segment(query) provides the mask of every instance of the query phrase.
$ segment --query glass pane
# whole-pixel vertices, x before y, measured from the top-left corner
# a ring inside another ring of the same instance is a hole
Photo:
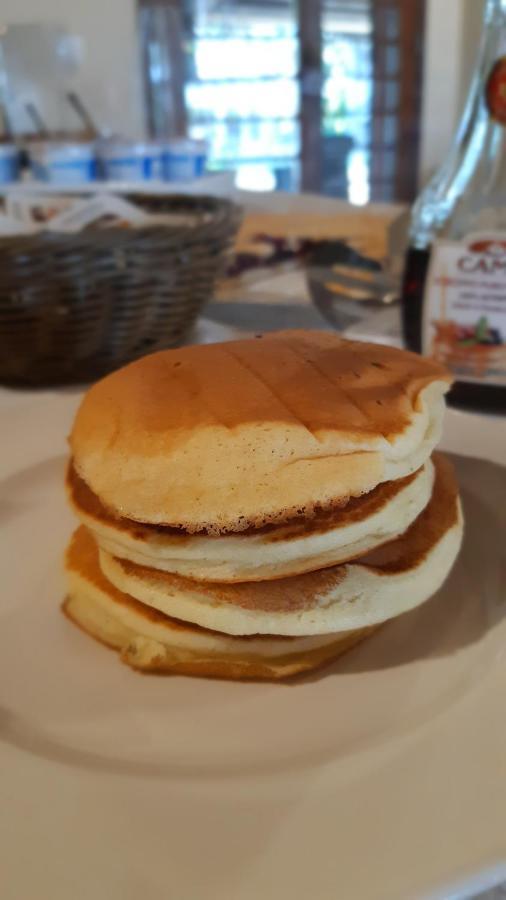
[[[186,74],[185,95],[189,132],[192,137],[203,138],[208,142],[210,169],[235,169],[238,184],[243,188],[296,190],[298,186],[299,127],[298,42],[294,2],[289,1],[246,6],[238,1],[220,2],[205,0],[187,4],[185,20],[186,42]]]
[[[323,55],[323,73],[324,77],[322,103],[323,169],[323,193],[344,197],[357,204],[368,203],[370,191],[370,172],[369,149],[371,138],[372,92],[372,24],[369,3],[364,0],[355,0],[353,4],[339,3],[334,0],[324,0],[322,21]]]
[[[396,116],[389,115],[384,117],[382,122],[383,132],[382,138],[385,145],[393,145],[397,142],[398,125],[398,121]]]
[[[396,45],[386,45],[384,51],[384,66],[385,76],[392,77],[398,74],[400,58],[400,48]]]
[[[399,9],[395,6],[391,6],[380,11],[378,25],[385,41],[395,41],[399,39],[400,22]]]
[[[397,110],[399,103],[399,96],[400,94],[398,81],[387,81],[384,85],[384,91],[383,95],[385,112],[394,112]]]

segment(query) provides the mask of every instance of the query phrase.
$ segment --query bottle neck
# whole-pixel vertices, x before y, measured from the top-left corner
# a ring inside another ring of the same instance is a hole
[[[438,234],[458,238],[462,234],[481,226],[485,209],[487,220],[491,218],[490,209],[494,209],[494,222],[500,222],[500,229],[506,228],[506,0],[488,0],[485,8],[483,29],[478,60],[463,114],[448,157],[423,191],[413,209],[411,239],[413,246],[420,248],[427,247]]]
[[[506,55],[506,0],[487,0],[484,15],[484,22],[475,74],[470,86],[467,100],[456,137],[456,146],[462,146],[469,138],[469,131],[475,127],[481,113],[487,119],[485,87],[495,65],[500,59]]]
[[[495,60],[506,54],[506,0],[487,0],[484,15],[484,24],[480,52],[480,62],[485,65],[493,65]]]
[[[505,15],[506,11],[506,0],[486,0],[484,15],[484,20],[486,25],[493,20],[495,16]]]

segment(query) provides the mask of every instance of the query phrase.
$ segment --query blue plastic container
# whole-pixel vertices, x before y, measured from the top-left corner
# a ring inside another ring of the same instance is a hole
[[[12,183],[18,180],[20,172],[19,161],[19,152],[17,148],[14,144],[0,144],[0,184],[7,184]]]
[[[96,180],[97,168],[95,147],[94,143],[75,143],[41,142],[30,147],[30,157],[32,172],[37,180],[63,185],[88,183]]]
[[[162,147],[153,142],[143,142],[115,141],[102,144],[99,150],[99,154],[101,166],[101,175],[105,180],[123,182],[134,182],[158,180],[162,178]]]
[[[190,181],[205,174],[207,155],[205,142],[189,139],[177,139],[166,143],[163,153],[163,172],[165,180],[173,182],[183,182]]]

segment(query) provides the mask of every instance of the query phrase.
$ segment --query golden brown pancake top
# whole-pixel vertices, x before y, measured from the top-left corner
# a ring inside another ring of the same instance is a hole
[[[119,515],[139,522],[174,526],[195,533],[222,534],[273,523],[341,503],[367,492],[389,478],[387,465],[415,452],[417,443],[422,443],[426,431],[409,431],[420,413],[423,428],[428,428],[431,412],[441,415],[441,398],[452,377],[439,363],[394,348],[344,340],[329,332],[288,331],[247,340],[164,351],[136,361],[95,384],[84,397],[69,437],[76,470],[105,505]],[[424,389],[436,384],[426,404],[419,399]]]
[[[410,421],[412,406],[407,400],[417,395],[422,387],[435,380],[452,381],[448,371],[440,364],[426,357],[385,346],[341,339],[331,332],[305,332],[296,330],[267,334],[258,338],[216,344],[191,346],[152,354],[117,371],[92,387],[87,396],[87,406],[107,429],[107,437],[114,443],[116,431],[126,424],[134,430],[145,454],[150,452],[149,435],[163,435],[168,448],[183,438],[186,430],[208,425],[222,425],[231,431],[248,422],[296,422],[313,435],[325,429],[372,433],[388,436],[398,433]],[[76,423],[72,438],[79,451],[81,439],[90,425],[84,418]],[[103,414],[112,412],[115,400],[125,417],[131,415],[127,422],[106,418]]]

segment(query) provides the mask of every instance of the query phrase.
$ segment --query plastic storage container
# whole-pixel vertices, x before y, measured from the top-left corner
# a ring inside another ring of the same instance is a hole
[[[113,141],[102,144],[99,149],[99,155],[101,166],[101,176],[108,181],[131,182],[148,181],[162,179],[162,147],[154,142]]]
[[[18,180],[20,172],[19,159],[19,152],[17,148],[14,144],[0,144],[0,184],[5,184],[14,182]]]
[[[96,180],[96,158],[95,147],[93,143],[73,143],[41,142],[32,146],[29,151],[32,170],[35,178],[41,181],[63,185],[88,183]]]
[[[163,172],[165,180],[175,182],[190,181],[205,174],[206,166],[206,142],[189,139],[178,139],[169,142],[165,145],[163,153]]]

